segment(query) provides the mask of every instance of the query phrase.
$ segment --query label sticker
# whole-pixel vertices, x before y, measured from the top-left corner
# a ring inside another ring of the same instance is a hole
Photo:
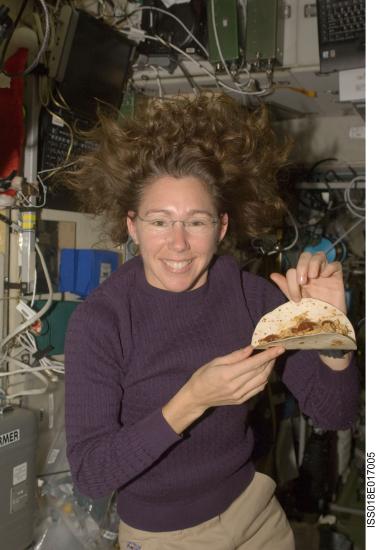
[[[107,262],[101,262],[100,266],[100,270],[99,283],[101,283],[107,278],[111,275],[111,264]]]
[[[53,429],[54,425],[54,397],[53,393],[49,393],[48,398],[48,426],[50,430]]]
[[[365,126],[361,126],[359,127],[351,127],[349,130],[349,137],[352,139],[365,139],[366,135],[365,130]]]
[[[13,485],[16,485],[26,480],[27,478],[27,462],[25,462],[18,465],[13,468]]]
[[[53,464],[56,460],[59,454],[60,450],[61,449],[51,449],[48,455],[47,459],[47,463],[49,464]]]
[[[52,124],[56,126],[63,127],[64,127],[64,123],[62,119],[62,118],[55,114],[53,114],[52,119]]]
[[[104,530],[102,534],[103,538],[108,539],[106,540],[114,541],[117,539],[118,535],[117,533],[107,530]]]
[[[28,501],[28,492],[26,483],[24,483],[18,487],[14,487],[11,489],[10,508],[10,513],[14,513],[19,511],[23,509],[26,505]]]
[[[3,447],[12,443],[14,443],[20,440],[20,432],[19,428],[14,430],[6,433],[0,434],[0,447]]]

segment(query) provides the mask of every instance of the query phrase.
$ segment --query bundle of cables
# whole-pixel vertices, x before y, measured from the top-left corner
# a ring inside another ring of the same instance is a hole
[[[43,383],[43,387],[32,389],[27,389],[13,393],[6,393],[2,390],[4,397],[8,400],[24,396],[31,395],[41,394],[47,391],[50,382],[56,382],[58,379],[57,374],[64,374],[64,365],[61,361],[56,361],[39,353],[34,336],[31,331],[33,325],[44,316],[50,307],[52,303],[53,292],[51,280],[48,271],[45,260],[37,242],[35,245],[43,270],[46,280],[49,294],[46,302],[41,309],[30,316],[27,320],[22,323],[11,333],[0,342],[0,364],[7,365],[12,369],[0,373],[0,378],[23,374],[30,374],[37,378]],[[31,364],[22,359],[26,355],[32,360]]]

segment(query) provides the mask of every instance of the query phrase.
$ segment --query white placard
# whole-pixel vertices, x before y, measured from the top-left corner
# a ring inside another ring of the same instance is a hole
[[[51,450],[48,455],[47,459],[47,463],[49,464],[53,464],[56,460],[59,454],[60,450],[55,448],[56,449],[51,449]]]
[[[25,462],[18,465],[13,468],[13,485],[19,484],[27,479],[27,462]]]

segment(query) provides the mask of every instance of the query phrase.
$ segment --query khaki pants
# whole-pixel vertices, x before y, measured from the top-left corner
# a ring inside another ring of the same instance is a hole
[[[293,534],[283,510],[274,495],[275,483],[270,477],[260,473],[256,473],[254,478],[248,487],[232,504],[227,510],[218,516],[211,519],[194,527],[181,530],[165,532],[151,532],[138,530],[127,525],[121,521],[119,529],[120,550],[288,550],[295,550]]]

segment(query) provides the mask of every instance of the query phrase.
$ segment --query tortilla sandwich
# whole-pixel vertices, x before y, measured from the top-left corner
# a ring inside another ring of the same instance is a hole
[[[252,346],[257,349],[264,349],[281,344],[287,349],[348,350],[353,350],[357,348],[354,328],[345,314],[337,308],[320,300],[308,298],[304,298],[299,302],[290,301],[280,306],[263,316],[257,324],[252,339]]]

